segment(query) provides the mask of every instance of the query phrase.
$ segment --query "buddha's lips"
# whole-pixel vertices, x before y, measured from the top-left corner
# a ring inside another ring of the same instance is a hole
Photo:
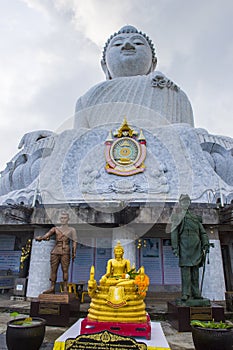
[[[124,49],[121,51],[122,54],[127,55],[131,55],[136,53],[136,50],[132,49],[128,50]]]

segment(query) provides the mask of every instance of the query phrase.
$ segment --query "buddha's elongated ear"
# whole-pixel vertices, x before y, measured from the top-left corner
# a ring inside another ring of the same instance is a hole
[[[103,60],[101,60],[101,64],[102,70],[103,70],[106,77],[106,80],[111,80],[112,79],[109,72],[105,61]]]
[[[150,67],[150,72],[153,72],[155,69],[157,65],[157,57],[154,57],[152,61],[151,68]]]

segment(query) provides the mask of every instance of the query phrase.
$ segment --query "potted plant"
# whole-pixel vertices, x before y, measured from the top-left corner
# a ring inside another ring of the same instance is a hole
[[[44,338],[46,321],[44,319],[35,317],[31,318],[30,317],[24,318],[16,318],[19,314],[16,312],[10,314],[15,318],[8,322],[7,325],[6,338],[6,342],[8,350],[39,350]]]
[[[209,350],[207,349],[216,350],[232,350],[233,346],[233,324],[226,322],[219,321],[221,322],[209,321],[207,322],[196,320],[191,321],[192,334],[194,345],[196,350]]]

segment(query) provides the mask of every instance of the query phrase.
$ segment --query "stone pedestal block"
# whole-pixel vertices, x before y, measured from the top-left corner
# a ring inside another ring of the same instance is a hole
[[[197,320],[208,321],[213,319],[218,322],[221,321],[225,321],[224,313],[224,309],[222,306],[212,303],[210,307],[199,307],[179,306],[174,302],[168,302],[168,319],[172,326],[180,332],[190,332],[191,330],[190,322],[193,320]]]
[[[70,318],[73,317],[78,318],[80,315],[80,301],[73,295],[64,294],[60,294],[44,294],[40,295],[38,299],[36,299],[31,302],[30,313],[30,317],[40,317],[46,320],[46,324],[52,326],[70,326]]]

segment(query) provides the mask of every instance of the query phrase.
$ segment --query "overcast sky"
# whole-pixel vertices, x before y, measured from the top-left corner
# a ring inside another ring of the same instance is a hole
[[[0,170],[4,169],[7,162],[16,154],[18,144],[24,133],[35,130],[44,129],[56,131],[63,122],[73,114],[76,100],[92,86],[105,79],[100,66],[102,48],[107,38],[125,24],[131,24],[149,35],[155,44],[158,60],[157,68],[170,78],[185,91],[191,101],[195,119],[195,126],[207,129],[210,133],[224,135],[233,137],[233,73],[233,0],[227,0],[66,0],[0,0],[1,19],[0,24],[0,114]]]

